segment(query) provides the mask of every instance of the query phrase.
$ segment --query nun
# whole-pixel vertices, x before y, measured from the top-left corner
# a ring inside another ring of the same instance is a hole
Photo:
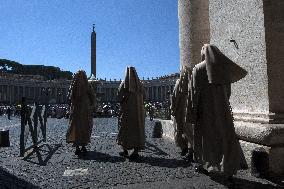
[[[93,122],[91,108],[94,101],[94,92],[91,87],[88,83],[87,77],[85,71],[80,70],[76,73],[75,73],[71,84],[68,96],[69,96],[69,102],[71,103],[70,108],[69,129],[68,127],[66,138],[67,143],[73,143],[73,146],[76,148],[75,153],[77,155],[83,155],[87,153],[86,145],[91,142],[90,141],[93,126]],[[81,150],[80,148],[81,145]]]
[[[187,67],[183,67],[180,73],[180,77],[176,82],[171,99],[171,107],[172,117],[174,124],[174,137],[177,148],[178,146],[181,150],[181,156],[185,156],[188,154],[189,150],[189,144],[191,148],[191,144],[190,142],[192,138],[192,134],[191,134],[189,126],[186,122],[186,111],[188,95],[188,91],[189,79],[190,71]],[[190,152],[192,151],[191,149]]]
[[[212,172],[222,173],[226,179],[231,180],[233,175],[241,168],[241,159],[243,155],[238,139],[235,132],[232,113],[230,103],[229,101],[231,93],[231,84],[238,81],[246,76],[247,72],[223,54],[215,45],[206,44],[202,47],[201,54],[201,63],[197,64],[193,69],[191,86],[192,98],[192,118],[193,116],[192,122],[194,126],[193,146],[194,150],[194,159],[200,166],[196,167],[196,171],[205,173]]]
[[[128,151],[133,150],[132,154],[128,157],[131,159],[137,159],[139,156],[139,151],[145,149],[145,113],[143,99],[143,86],[138,77],[136,71],[134,67],[127,67],[125,74],[125,79],[121,83],[118,90],[118,100],[121,106],[121,110],[119,116],[118,125],[119,129],[117,139],[117,143],[122,146],[123,150],[119,155],[124,156],[128,156]]]

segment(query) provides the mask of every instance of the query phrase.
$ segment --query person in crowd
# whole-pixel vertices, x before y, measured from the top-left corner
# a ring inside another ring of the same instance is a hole
[[[238,81],[246,76],[247,72],[223,54],[215,45],[206,44],[202,47],[201,54],[201,63],[197,64],[193,69],[192,76],[192,85],[191,89],[192,93],[192,97],[193,117],[192,122],[194,126],[194,136],[193,140],[194,146],[194,158],[196,162],[200,163],[200,166],[196,167],[196,171],[208,174],[208,172],[220,172],[225,175],[226,180],[232,182],[232,177],[241,167],[241,163],[242,151],[234,129],[233,118],[229,100],[231,93],[231,83]]]
[[[153,121],[154,115],[155,110],[153,104],[150,104],[149,107],[149,113],[150,121]]]
[[[192,144],[191,142],[192,136],[189,131],[188,124],[186,124],[186,110],[188,89],[189,79],[189,71],[187,68],[183,67],[180,74],[180,78],[177,80],[173,91],[173,95],[171,97],[171,110],[174,121],[174,129],[175,127],[174,137],[176,145],[181,149],[181,156],[186,156],[187,154],[192,157]],[[190,154],[187,153],[190,152]]]
[[[7,108],[7,112],[6,112],[9,120],[11,120],[11,118],[12,110],[10,106]]]
[[[118,90],[118,100],[121,106],[121,109],[118,122],[119,130],[117,138],[117,143],[123,147],[123,151],[119,153],[122,156],[128,156],[128,151],[133,149],[133,153],[128,157],[131,159],[135,159],[139,157],[138,151],[145,149],[145,117],[143,101],[144,101],[143,96],[144,95],[142,83],[140,81],[137,75],[136,71],[134,67],[127,67],[125,75],[125,79],[121,83]]]
[[[79,70],[74,76],[70,87],[70,91],[69,95],[71,105],[70,106],[70,111],[69,126],[66,137],[67,143],[73,143],[73,146],[76,148],[75,153],[77,155],[83,155],[87,153],[86,144],[90,143],[90,139],[93,125],[93,120],[91,115],[91,111],[90,107],[93,103],[94,98],[93,96],[94,92],[88,83],[87,77],[85,71]],[[81,150],[80,148],[81,145]]]

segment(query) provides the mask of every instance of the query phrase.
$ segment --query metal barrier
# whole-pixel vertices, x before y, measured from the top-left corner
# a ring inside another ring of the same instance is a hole
[[[42,107],[35,103],[33,106],[30,106],[26,105],[24,100],[22,101],[21,112],[21,124],[20,145],[20,155],[21,157],[25,156],[25,152],[33,148],[36,153],[39,153],[38,149],[38,145],[43,142],[46,142],[46,124],[47,120],[46,111],[46,107],[44,104]],[[27,142],[29,137],[31,138],[32,144],[33,145],[27,146]],[[41,132],[41,136],[40,137],[38,126],[39,126]]]

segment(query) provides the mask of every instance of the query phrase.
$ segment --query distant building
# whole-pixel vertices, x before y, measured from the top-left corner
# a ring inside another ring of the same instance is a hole
[[[27,101],[31,103],[36,101],[42,103],[47,103],[58,104],[67,102],[67,95],[69,87],[71,81],[66,79],[52,80],[44,80],[43,76],[33,75],[22,75],[16,74],[0,73],[0,104],[19,104],[22,97],[26,97]]]
[[[179,77],[178,73],[174,74],[150,79],[141,79],[142,82],[144,86],[146,98],[145,100],[149,102],[161,102],[169,100],[170,96],[172,92],[176,81]],[[99,79],[99,83],[97,86],[97,96],[99,101],[103,103],[109,103],[107,102],[116,103],[117,101],[117,91],[119,86],[121,82],[121,80],[105,80]]]
[[[22,97],[26,97],[27,101],[31,103],[37,101],[41,103],[59,104],[63,103],[67,103],[67,97],[68,91],[72,80],[61,79],[55,80],[45,80],[43,76],[33,75],[22,75],[16,74],[0,73],[0,104],[19,104]],[[169,94],[168,92],[172,93],[176,81],[179,77],[179,74],[177,73],[168,76],[164,76],[145,80],[141,79],[143,83],[145,91],[146,97],[145,101],[152,102],[161,102],[169,100]],[[102,103],[117,103],[117,91],[120,84],[122,80],[104,80],[100,79],[97,86],[97,94],[98,100]]]

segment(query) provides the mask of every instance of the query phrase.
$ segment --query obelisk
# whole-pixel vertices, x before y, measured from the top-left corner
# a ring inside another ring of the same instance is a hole
[[[93,25],[93,30],[91,36],[91,76],[95,77],[96,79],[96,38],[95,25]]]
[[[98,85],[96,78],[96,38],[95,25],[93,25],[93,29],[91,35],[91,75],[89,79],[88,78],[88,83],[89,83],[94,93],[94,97],[92,106],[93,112],[93,117],[96,113],[97,101],[96,89],[97,83]]]

